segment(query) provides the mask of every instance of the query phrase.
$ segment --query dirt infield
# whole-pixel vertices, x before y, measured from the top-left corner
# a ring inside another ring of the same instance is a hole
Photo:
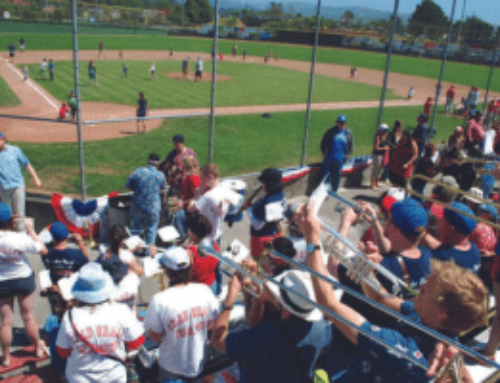
[[[55,99],[34,81],[22,82],[22,76],[18,68],[2,59],[0,63],[0,74],[21,101],[21,106],[0,108],[0,114],[51,119],[56,119],[61,101]],[[75,124],[70,124],[12,119],[0,117],[0,128],[12,141],[47,142],[75,142],[77,138]],[[387,106],[422,105],[425,98],[434,95],[436,84],[435,80],[414,76],[390,73],[388,87],[397,95],[405,98],[411,85],[415,87],[415,99],[411,102],[397,100],[385,102]],[[135,114],[135,107],[116,104],[89,102],[82,102],[82,120],[87,121],[118,118],[133,118]],[[135,132],[135,121],[120,123],[110,123],[83,126],[83,137],[84,141],[118,138]],[[307,109],[305,104],[228,107],[216,108],[216,115],[244,114],[287,111],[298,111]],[[181,60],[187,55],[199,56],[204,60],[210,60],[210,55],[206,54],[182,52],[176,53],[171,57],[168,52],[158,51],[125,51],[123,59],[132,60]],[[72,59],[72,51],[33,51],[17,55],[15,64],[38,63],[44,58],[50,58],[56,61]],[[350,66],[317,63],[316,74],[345,80],[349,80]],[[313,110],[324,110],[378,107],[378,100],[369,102],[345,102],[313,104]],[[383,79],[383,71],[359,68],[355,81],[377,86],[381,86]],[[310,63],[289,60],[270,61],[267,65],[275,66],[303,72],[310,72]],[[183,109],[153,110],[151,116],[209,113],[209,107],[196,109]],[[79,60],[119,60],[118,51],[108,51],[98,59],[96,51],[79,51]],[[456,86],[457,98],[465,96],[469,89],[464,86]],[[161,119],[147,121],[147,129],[153,129],[161,125]],[[263,64],[263,58],[247,57],[245,63]],[[224,61],[243,62],[242,57],[225,56]],[[231,77],[218,75],[218,81],[230,81]],[[205,72],[203,81],[211,81],[211,74]],[[183,76],[179,73],[167,73],[169,77]],[[444,83],[444,90],[452,84]],[[498,96],[491,93],[491,97]]]
[[[178,72],[168,72],[163,74],[164,75],[169,78],[172,78],[177,79],[183,81],[188,81],[192,82],[196,81],[194,73],[189,73],[186,79],[183,74],[184,73]],[[211,73],[203,73],[200,81],[203,82],[207,82],[212,81],[213,77]],[[232,78],[229,76],[218,74],[217,75],[217,82],[232,81]]]

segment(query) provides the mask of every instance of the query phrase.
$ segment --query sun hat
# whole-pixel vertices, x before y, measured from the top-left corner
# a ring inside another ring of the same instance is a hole
[[[85,303],[94,304],[100,303],[110,299],[115,290],[115,285],[110,275],[104,271],[101,265],[94,262],[92,262],[87,264],[80,269],[78,278],[75,283],[71,291],[73,296],[80,301]]]
[[[59,242],[64,240],[68,238],[69,232],[67,228],[64,223],[57,221],[51,225],[50,229],[50,233],[55,241]]]
[[[268,287],[271,292],[290,313],[309,322],[315,322],[321,320],[323,316],[322,312],[315,306],[311,303],[300,297],[296,294],[290,292],[282,288],[275,283],[267,282],[266,286]],[[316,298],[310,276],[306,272],[295,270],[290,271],[286,271],[275,278],[276,281],[280,283],[301,295],[315,302]]]
[[[392,197],[397,201],[401,201],[405,199],[405,190],[402,188],[392,187],[388,190],[387,195]]]
[[[465,204],[460,202],[454,201],[449,205],[456,210],[450,210],[452,209],[445,208],[444,215],[447,222],[458,232],[465,235],[470,235],[474,230],[477,224],[476,220],[470,217],[460,213],[456,211],[457,210],[461,212],[467,213],[468,215],[475,216],[474,212]]]
[[[476,203],[481,203],[481,199],[483,199],[483,191],[480,189],[476,187],[473,187],[469,189],[468,193],[472,195],[473,196],[468,196],[467,194],[464,198],[469,201]]]
[[[185,141],[184,136],[181,134],[177,134],[173,136],[172,141],[174,143],[184,143]]]
[[[7,204],[2,202],[1,204],[0,202],[0,222],[4,222],[9,221],[12,217],[12,213],[10,208]]]
[[[110,258],[106,258],[99,262],[104,270],[110,275],[113,280],[115,284],[118,284],[127,274],[129,270],[129,265],[120,260],[119,256],[113,253]]]
[[[347,117],[345,115],[341,115],[337,118],[337,122],[341,122],[343,123],[347,122]]]
[[[394,203],[391,208],[391,211],[394,223],[401,231],[407,234],[421,234],[428,225],[428,215],[424,208],[418,202],[410,198]]]
[[[174,246],[167,249],[159,261],[161,265],[170,270],[177,271],[185,270],[190,266],[191,262],[190,258],[188,254],[185,249],[181,247]]]
[[[389,126],[386,124],[381,124],[380,126],[379,124],[378,131],[387,131],[389,130]]]
[[[281,173],[278,169],[272,168],[267,168],[262,172],[258,178],[259,181],[263,183],[276,183],[281,182],[282,178],[282,174]]]
[[[463,127],[459,126],[455,127],[455,132],[463,132]]]
[[[478,208],[479,211],[489,213],[494,223],[495,221],[495,224],[498,220],[498,211],[494,206],[487,204],[480,204]]]

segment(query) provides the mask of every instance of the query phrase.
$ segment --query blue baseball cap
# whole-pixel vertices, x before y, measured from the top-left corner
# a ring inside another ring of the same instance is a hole
[[[61,222],[57,221],[51,225],[50,232],[54,240],[58,242],[67,239],[69,232],[66,226]]]
[[[391,208],[391,213],[395,224],[403,233],[410,234],[420,234],[427,228],[428,222],[428,215],[425,209],[415,200],[411,198],[407,198],[407,199],[394,203]]]
[[[337,122],[341,122],[343,123],[347,122],[347,117],[345,115],[341,115],[337,118]]]
[[[5,222],[9,221],[12,217],[12,213],[10,207],[5,203],[0,203],[0,222]]]
[[[428,120],[428,118],[426,114],[421,114],[418,116],[418,120],[423,120],[425,122],[429,121]]]
[[[445,209],[444,215],[448,223],[458,232],[465,235],[470,235],[474,230],[477,224],[476,220],[470,217],[460,213],[454,210],[449,209]],[[459,211],[466,213],[470,215],[475,216],[474,212],[466,205],[460,202],[452,202],[450,206]]]
[[[498,211],[494,206],[487,204],[481,204],[480,206],[479,204],[478,210],[490,214],[490,215],[495,223],[498,221]]]
[[[177,134],[173,136],[172,141],[175,143],[181,143],[185,142],[184,137],[182,134]]]

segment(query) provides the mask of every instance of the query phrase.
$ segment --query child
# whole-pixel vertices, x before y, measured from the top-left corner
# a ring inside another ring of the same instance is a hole
[[[25,65],[23,68],[23,81],[27,81],[28,79],[29,74],[29,70],[27,66]]]
[[[47,67],[47,62],[45,58],[43,58],[43,60],[41,64],[40,65],[40,74],[43,80],[44,78],[45,80],[45,76],[44,74]]]
[[[67,111],[67,107],[66,103],[62,103],[59,113],[59,120],[64,120],[66,117]]]
[[[121,50],[119,50],[119,59],[123,59],[123,51]]]
[[[45,344],[49,345],[51,360],[51,366],[53,374],[53,381],[58,382],[64,382],[65,378],[66,360],[60,357],[56,350],[56,342],[59,331],[61,325],[61,321],[67,309],[67,303],[58,293],[54,293],[51,297],[52,306],[53,310],[53,314],[48,316],[44,325],[45,336]]]
[[[408,101],[411,101],[412,97],[413,99],[414,92],[414,88],[415,87],[411,86],[408,93]]]
[[[126,63],[124,61],[123,66],[123,73],[124,77],[126,77],[127,79],[128,75],[128,68]]]
[[[152,65],[150,69],[151,74],[152,78],[152,79],[156,79],[156,67],[155,62],[152,62]]]

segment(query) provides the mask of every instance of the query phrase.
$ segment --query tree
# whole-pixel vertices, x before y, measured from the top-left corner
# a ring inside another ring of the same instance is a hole
[[[409,20],[408,28],[411,33],[416,36],[424,35],[424,34],[432,38],[441,35],[446,29],[448,20],[442,8],[432,0],[423,0],[416,8]]]
[[[268,9],[269,20],[275,20],[275,21],[284,19],[283,18],[284,14],[283,4],[281,3],[272,2],[271,1],[269,11]]]
[[[172,7],[171,3],[167,0],[160,0],[156,3],[156,7],[158,10],[167,11],[171,11],[173,7]]]
[[[197,0],[199,12],[198,21],[198,23],[206,24],[205,23],[213,22],[214,18],[214,11],[208,0]]]
[[[468,40],[489,40],[493,36],[494,32],[494,26],[484,21],[476,16],[469,16],[465,21],[462,28],[463,37]]]
[[[349,10],[346,10],[343,15],[342,17],[342,21],[343,21],[345,25],[350,25],[353,19],[354,21],[355,16],[353,12]]]

